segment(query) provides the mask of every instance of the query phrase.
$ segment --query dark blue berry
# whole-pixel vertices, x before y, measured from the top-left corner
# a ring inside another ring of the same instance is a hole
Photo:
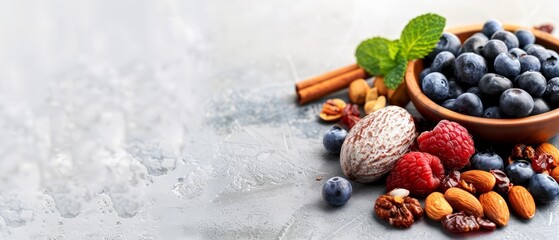
[[[507,53],[501,53],[495,58],[494,65],[495,72],[504,76],[508,78],[513,79],[519,74],[521,70],[521,66],[519,61],[517,57],[511,54]]]
[[[474,53],[464,53],[456,58],[454,68],[454,75],[457,79],[458,82],[468,85],[476,85],[481,77],[487,72],[487,66],[484,58]]]
[[[502,30],[503,30],[503,26],[501,22],[497,20],[493,19],[486,21],[483,26],[482,29],[483,34],[487,36],[489,38],[496,32]]]
[[[544,47],[537,45],[533,45],[533,46],[526,50],[527,54],[532,55],[538,58],[543,68],[543,66],[544,62],[551,56],[548,51]]]
[[[438,72],[433,72],[426,75],[422,82],[422,89],[425,95],[431,99],[435,101],[439,101],[444,99],[448,97],[449,93],[449,86],[448,81],[444,75]]]
[[[452,111],[457,111],[457,107],[456,109],[455,103],[456,99],[452,98],[450,99],[448,99],[444,101],[441,105],[443,107],[448,109]]]
[[[452,53],[456,56],[460,55],[461,42],[459,38],[454,34],[452,33],[444,32],[441,36],[435,47],[432,51],[427,57],[429,59],[433,59],[437,56],[436,55],[443,51],[448,51]]]
[[[322,189],[322,195],[325,202],[332,206],[338,207],[343,205],[350,199],[352,192],[352,187],[349,181],[341,177],[333,177],[326,181]]]
[[[548,54],[549,52],[550,57],[556,57],[554,58],[559,59],[559,55],[556,51],[549,49],[547,49]]]
[[[497,39],[503,41],[506,45],[508,49],[518,48],[519,46],[519,42],[516,36],[512,33],[507,31],[502,30],[494,33],[491,37],[491,39]]]
[[[527,185],[530,180],[530,178],[536,174],[534,170],[532,168],[529,162],[524,160],[517,160],[507,166],[504,171],[514,185]]]
[[[549,104],[553,105],[554,107],[559,106],[559,77],[555,77],[557,78],[553,78],[548,81],[544,95],[547,100]]]
[[[470,161],[471,163],[473,168],[476,169],[487,171],[494,170],[494,169],[503,170],[504,168],[504,164],[503,160],[499,155],[492,151],[486,151],[484,152],[480,152],[476,153],[471,157]]]
[[[513,33],[515,34],[517,38],[519,43],[519,47],[523,48],[526,45],[535,43],[535,37],[533,33],[531,31],[527,30],[518,30]]]
[[[519,48],[512,48],[514,49],[509,49],[508,53],[512,54],[513,55],[518,58],[520,58],[520,57],[528,54],[523,50]]]
[[[488,73],[483,76],[478,83],[478,87],[484,97],[492,98],[496,98],[500,97],[503,92],[508,89],[513,87],[513,83],[507,78],[498,74]]]
[[[422,82],[425,76],[431,72],[431,69],[429,68],[425,68],[425,69],[421,71],[420,76],[420,83]]]
[[[532,71],[527,71],[518,76],[514,81],[517,86],[527,92],[534,98],[542,97],[546,89],[547,82],[545,78],[541,73]]]
[[[534,107],[530,115],[535,115],[544,113],[550,111],[550,106],[541,98],[535,98],[534,101]]]
[[[529,116],[532,111],[534,106],[534,102],[532,97],[527,92],[522,89],[518,88],[510,88],[503,92],[499,100],[499,106],[502,112],[505,115],[509,117],[516,118]]]
[[[323,137],[323,144],[325,148],[328,152],[335,153],[339,153],[341,149],[343,143],[348,133],[345,129],[342,128],[337,126],[333,126]]]
[[[431,64],[430,69],[431,72],[439,72],[444,74],[447,73],[452,73],[452,71],[454,66],[455,56],[451,52],[447,51],[443,51],[436,55],[436,56]]]
[[[488,62],[492,63],[499,54],[508,52],[508,49],[506,45],[503,41],[495,39],[493,39],[488,41],[485,45],[482,50],[482,55],[486,58]]]
[[[556,199],[559,194],[559,185],[550,175],[540,173],[533,176],[529,181],[528,190],[537,202],[542,203],[548,203]]]
[[[559,62],[557,58],[553,57],[549,57],[542,63],[541,70],[542,74],[547,78],[545,79],[551,79],[557,77],[559,77]]]
[[[465,92],[476,94],[474,95],[476,95],[482,100],[484,99],[483,96],[482,92],[480,91],[479,87],[475,86],[471,87]]]
[[[532,55],[524,55],[520,57],[519,60],[521,67],[521,73],[528,71],[540,71],[541,65],[541,64],[538,58]]]
[[[481,34],[475,35],[474,33],[474,35],[468,38],[463,44],[461,49],[461,53],[470,52],[472,52],[480,55],[482,54],[482,50],[486,43],[487,43],[488,39],[485,35]]]
[[[468,115],[472,116],[481,117],[481,116],[483,112],[483,106],[482,102],[478,96],[472,93],[464,93],[462,94],[456,98],[455,105],[457,112]]]
[[[457,82],[453,80],[449,80],[448,82],[449,86],[449,93],[448,98],[456,98],[464,92],[462,88]]]
[[[502,118],[501,112],[499,107],[497,106],[491,106],[493,107],[489,107],[484,110],[482,117],[488,118],[492,118],[497,119]]]

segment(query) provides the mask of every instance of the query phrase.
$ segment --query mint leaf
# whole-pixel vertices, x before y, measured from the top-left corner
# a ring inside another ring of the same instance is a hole
[[[396,65],[395,58],[398,51],[399,50],[398,41],[391,41],[387,39],[379,37],[375,37],[364,41],[360,43],[356,50],[355,55],[357,59],[357,63],[371,75],[382,75],[386,74]]]
[[[403,81],[407,66],[408,61],[407,61],[405,57],[400,54],[398,54],[395,61],[395,65],[385,76],[384,81],[386,86],[391,89],[396,89],[402,82]]]
[[[438,42],[442,34],[446,22],[445,18],[435,14],[424,14],[413,19],[406,25],[400,36],[400,50],[402,55],[406,60],[410,60],[422,58],[429,54]]]

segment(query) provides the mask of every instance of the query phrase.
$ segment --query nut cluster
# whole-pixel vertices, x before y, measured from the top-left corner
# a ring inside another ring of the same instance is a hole
[[[391,225],[398,228],[408,228],[414,223],[414,219],[422,218],[423,214],[423,210],[418,200],[414,198],[407,196],[402,197],[400,196],[393,196],[389,194],[385,194],[387,195],[382,195],[376,200],[374,208],[376,215],[388,222]]]

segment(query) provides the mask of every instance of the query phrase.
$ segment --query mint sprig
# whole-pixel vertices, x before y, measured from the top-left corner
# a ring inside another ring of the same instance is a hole
[[[435,14],[429,13],[410,20],[403,30],[399,40],[390,40],[380,37],[374,37],[361,42],[357,48],[355,55],[357,59],[357,63],[371,75],[385,75],[384,81],[387,87],[391,89],[395,89],[402,83],[405,73],[407,65],[407,61],[422,58],[428,55],[436,45],[443,32],[446,21],[445,18]]]

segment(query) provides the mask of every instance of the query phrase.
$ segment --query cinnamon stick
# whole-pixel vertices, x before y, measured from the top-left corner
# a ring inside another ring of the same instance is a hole
[[[326,73],[315,77],[310,78],[306,80],[296,83],[296,91],[300,91],[302,89],[315,85],[319,83],[330,79],[345,73],[358,69],[360,67],[356,64],[352,64],[347,66],[346,66]]]
[[[344,73],[320,82],[308,87],[297,90],[298,100],[299,104],[304,104],[318,99],[328,94],[346,87],[354,80],[367,77],[366,72],[361,68],[357,67],[356,69]],[[329,76],[329,73],[325,74]]]

